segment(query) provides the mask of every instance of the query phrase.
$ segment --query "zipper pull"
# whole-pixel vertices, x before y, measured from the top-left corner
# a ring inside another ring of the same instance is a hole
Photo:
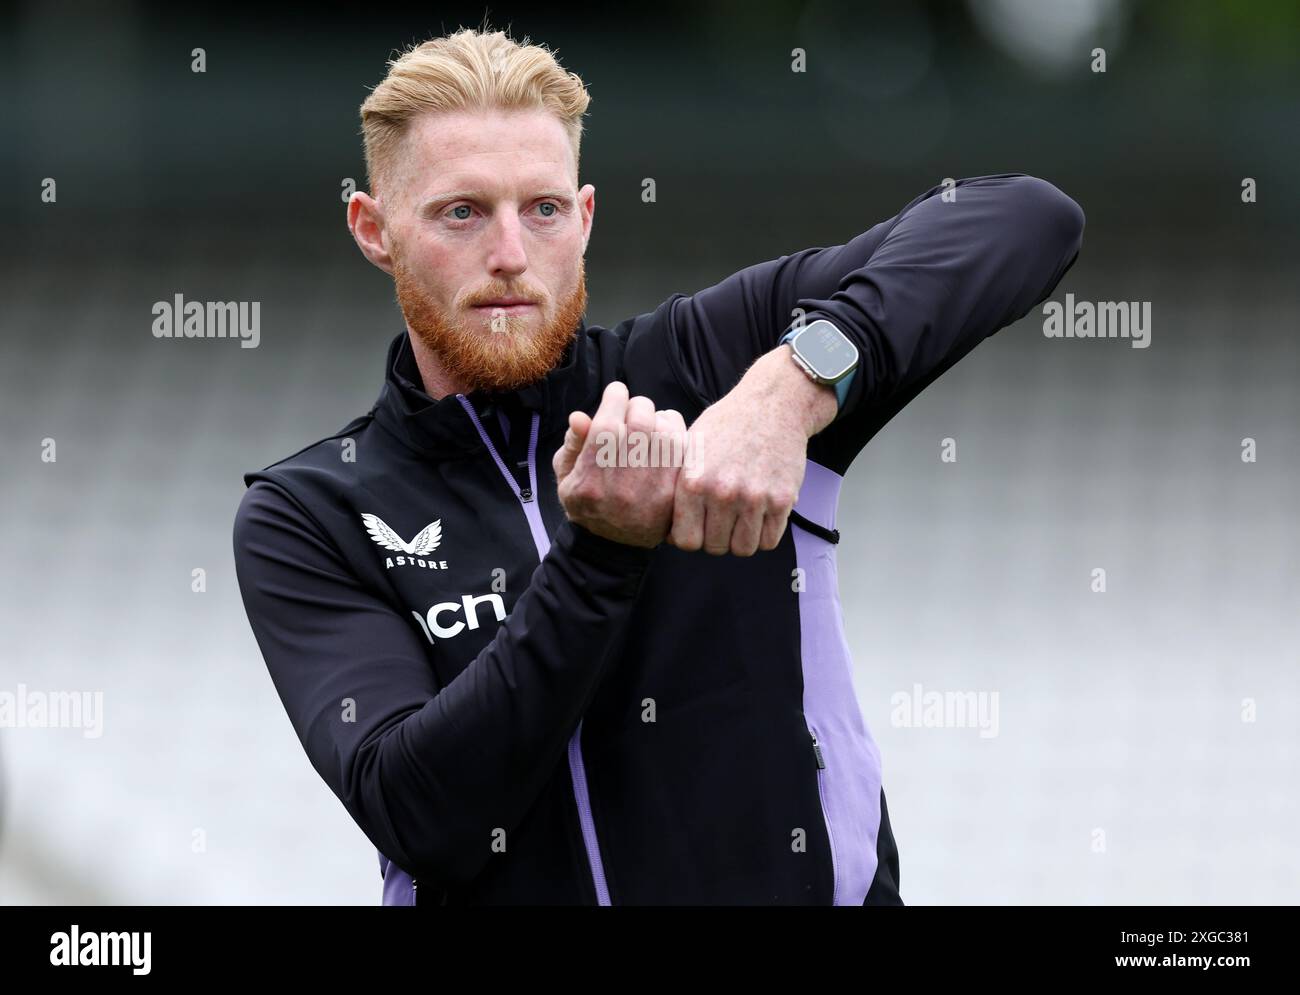
[[[818,770],[827,768],[823,756],[816,734],[809,730],[812,740]]]
[[[416,878],[412,878],[412,905],[417,904],[417,890],[418,886]]]
[[[533,500],[533,494],[531,488],[527,487],[523,487],[520,491],[520,501],[527,504]]]

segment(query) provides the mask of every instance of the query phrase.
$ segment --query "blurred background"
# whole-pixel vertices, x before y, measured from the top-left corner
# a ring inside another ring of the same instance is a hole
[[[483,20],[549,45],[592,92],[580,181],[596,184],[598,211],[588,259],[589,323],[609,326],[760,260],[852,238],[944,178],[1019,170],[1052,180],[1087,212],[1083,254],[1052,298],[1151,302],[1152,341],[1045,339],[1038,311],[993,337],[902,412],[854,463],[839,509],[841,589],[860,705],[884,756],[884,778],[908,903],[1293,903],[1300,892],[1300,548],[1300,348],[1297,337],[1300,4],[1075,0],[858,3],[660,3],[592,14],[450,4],[247,15],[164,5],[45,2],[4,6],[0,22],[0,154],[5,236],[0,242],[0,414],[4,513],[0,528],[0,693],[101,692],[102,736],[77,728],[0,728],[0,903],[379,903],[375,852],[310,767],[278,701],[241,608],[229,540],[243,475],[338,429],[373,403],[382,381],[384,346],[401,327],[389,280],[362,260],[344,226],[344,184],[365,185],[357,108],[395,48]],[[151,306],[180,292],[188,299],[261,301],[261,344],[153,338]],[[923,690],[997,693],[998,734],[900,724],[890,698]],[[940,462],[942,439],[956,439],[958,461]],[[643,178],[656,179],[657,202],[641,202]],[[792,49],[806,50],[806,73],[791,72]],[[1093,569],[1106,569],[1106,593],[1093,592]]]

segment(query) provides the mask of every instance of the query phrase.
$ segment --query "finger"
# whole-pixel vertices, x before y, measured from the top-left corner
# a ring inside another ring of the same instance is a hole
[[[660,433],[664,440],[665,449],[673,456],[673,466],[682,467],[685,462],[685,451],[687,439],[687,431],[683,417],[679,412],[673,409],[666,409],[656,412],[656,431]]]
[[[783,536],[788,524],[789,509],[779,514],[770,512],[764,517],[759,548],[765,551],[775,549]]]
[[[572,444],[575,448],[575,462],[585,447],[593,427],[593,418],[581,410],[571,412],[569,420],[569,427],[566,433],[566,444]]]
[[[693,488],[693,481],[684,473],[678,473],[674,499],[673,519],[669,537],[671,544],[685,551],[699,551],[703,542],[705,517],[704,497]]]
[[[591,424],[591,418],[581,411],[573,411],[569,417],[569,427],[566,432],[562,447],[555,452],[553,463],[557,484],[565,478],[572,470],[582,449]]]
[[[611,381],[604,390],[601,402],[593,419],[585,441],[585,449],[608,444],[607,435],[611,433],[615,441],[624,427],[626,411],[629,400],[627,386],[620,381]]]
[[[730,552],[737,556],[751,556],[757,551],[762,533],[764,517],[761,507],[757,506],[743,508],[736,518],[735,526],[730,539]]]
[[[703,550],[711,555],[723,555],[730,551],[731,537],[735,527],[737,515],[734,502],[713,497],[706,502],[703,535]]]
[[[659,411],[654,411],[654,426],[651,434],[649,450],[650,457],[650,465],[659,467],[672,466],[672,422]]]
[[[655,416],[655,428],[651,438],[650,465],[666,471],[656,476],[657,493],[668,496],[675,506],[677,485],[686,459],[686,434],[683,421],[675,412],[656,411]],[[666,536],[664,541],[671,542],[671,536]],[[668,525],[671,530],[671,517]]]
[[[680,469],[684,461],[684,451],[685,433],[682,421],[679,415],[675,419],[671,416],[676,412],[656,411],[654,432],[650,451],[658,457],[657,466]]]
[[[674,409],[664,409],[658,412],[662,416],[673,425],[674,430],[685,432],[686,426],[683,417],[680,412]]]
[[[647,445],[652,441],[651,436],[656,426],[656,413],[653,402],[649,398],[642,396],[637,396],[630,399],[625,414],[626,427],[629,447],[635,444]],[[644,443],[637,441],[644,437]],[[648,461],[649,452],[647,447],[646,452]]]
[[[616,380],[610,382],[603,392],[601,402],[593,419],[597,424],[620,423],[625,421],[626,408],[629,401],[629,393],[625,384]]]

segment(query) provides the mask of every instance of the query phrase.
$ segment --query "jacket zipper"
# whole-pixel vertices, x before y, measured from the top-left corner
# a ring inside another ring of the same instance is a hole
[[[461,393],[456,397],[470,418],[497,466],[523,507],[540,561],[548,552],[550,544],[536,499],[536,452],[539,430],[540,414],[533,412],[527,453],[528,485],[521,487],[502,459],[469,400]],[[584,843],[598,904],[605,907],[611,904],[590,802],[590,797],[581,747],[582,720],[568,743],[568,758],[573,789]]]
[[[826,808],[825,799],[824,771],[827,767],[815,726],[807,725],[812,741],[817,770],[819,797],[823,818],[826,828],[831,855],[833,883],[832,905],[837,904],[839,880],[835,853],[834,835],[830,819]]]

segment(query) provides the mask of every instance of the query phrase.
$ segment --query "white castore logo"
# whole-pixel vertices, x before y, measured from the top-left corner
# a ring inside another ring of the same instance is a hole
[[[441,519],[433,521],[418,533],[408,544],[395,531],[376,515],[363,513],[361,517],[368,533],[374,542],[391,552],[405,554],[386,558],[386,568],[390,569],[394,566],[410,565],[433,569],[446,569],[446,562],[423,559],[438,548],[442,540]]]

